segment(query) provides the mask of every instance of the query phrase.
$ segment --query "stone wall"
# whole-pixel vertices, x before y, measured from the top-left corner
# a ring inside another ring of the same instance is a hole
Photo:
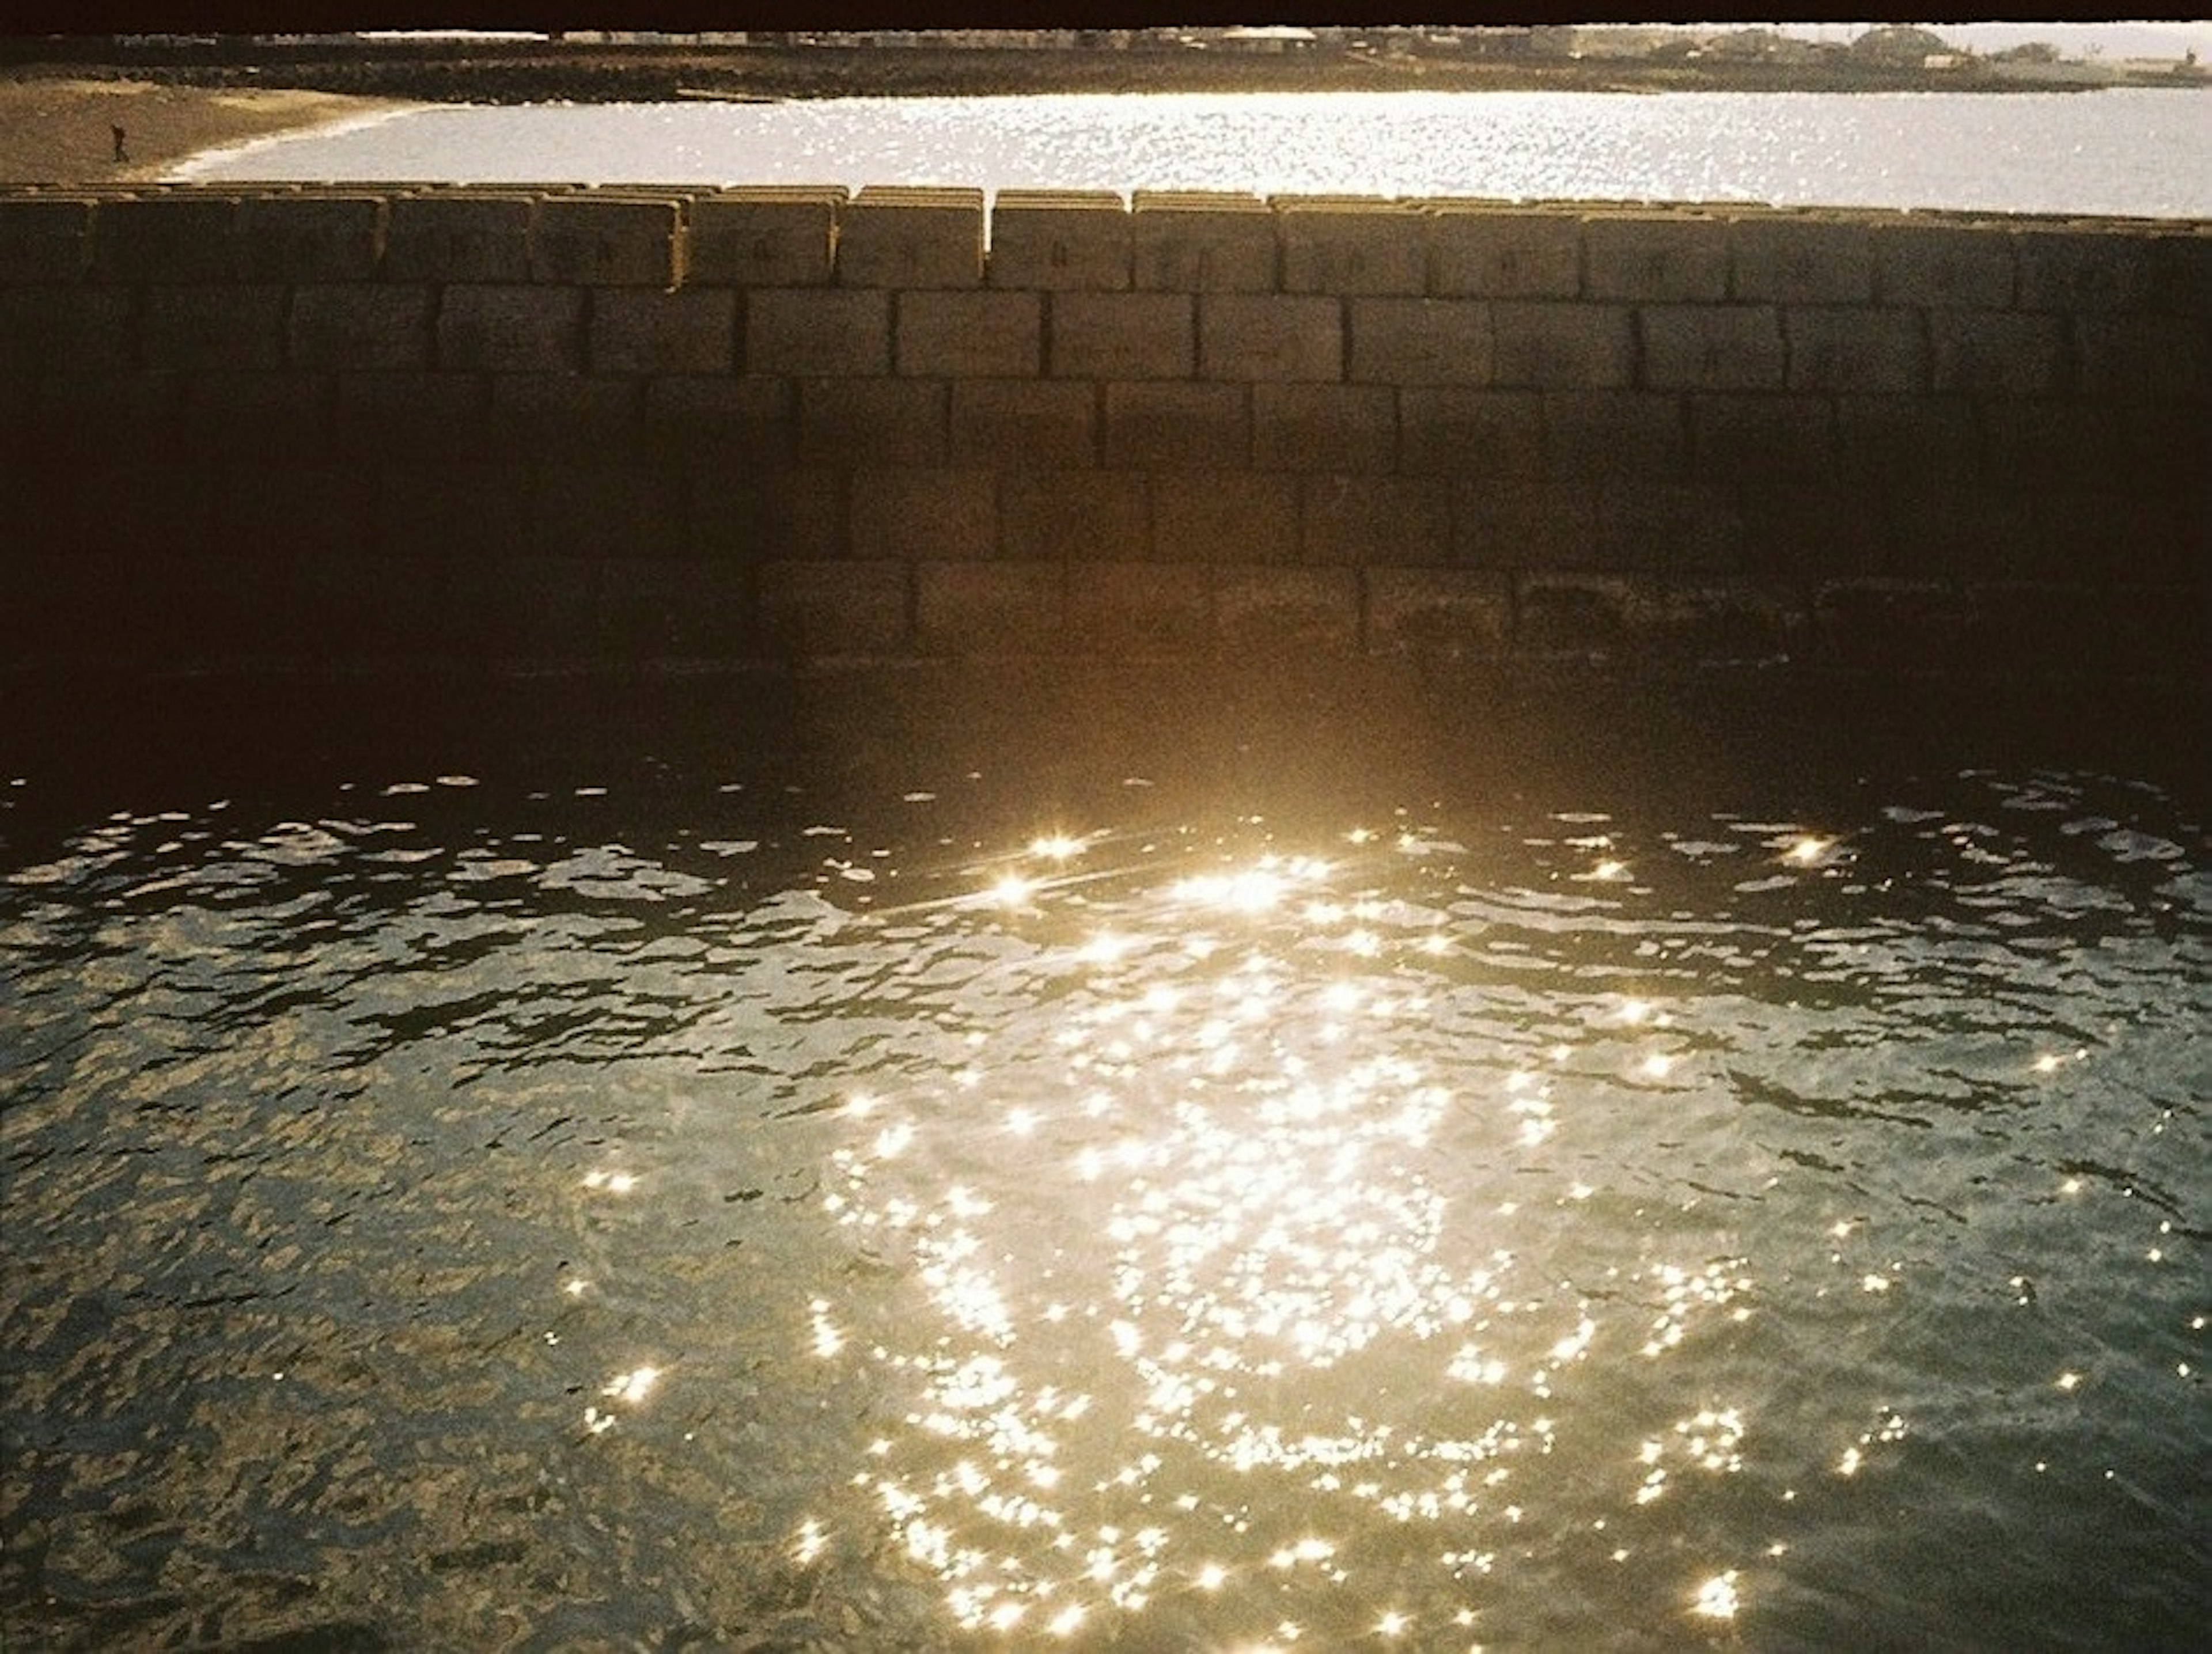
[[[0,194],[0,660],[737,660],[995,654],[1397,653],[2162,675],[2203,669],[2212,385],[2212,226],[1901,214],[1210,197],[1001,194],[988,215],[980,191],[372,188],[236,191],[183,187]]]

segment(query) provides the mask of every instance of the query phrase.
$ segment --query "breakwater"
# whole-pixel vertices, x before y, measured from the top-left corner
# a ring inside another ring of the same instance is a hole
[[[2203,225],[1883,213],[1218,197],[1046,195],[955,190],[371,188],[222,191],[181,186],[0,195],[0,658],[21,661],[740,661],[1075,654],[1118,657],[1370,655],[2172,676],[2202,672],[2211,486],[2202,457],[2212,388],[2212,235]]]

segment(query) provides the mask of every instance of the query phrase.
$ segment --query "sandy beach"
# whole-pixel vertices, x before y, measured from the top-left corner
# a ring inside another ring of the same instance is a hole
[[[79,185],[156,180],[189,156],[209,148],[414,106],[401,100],[294,89],[246,89],[162,84],[147,81],[14,75],[0,77],[0,184]],[[114,128],[122,128],[124,160],[117,160]]]

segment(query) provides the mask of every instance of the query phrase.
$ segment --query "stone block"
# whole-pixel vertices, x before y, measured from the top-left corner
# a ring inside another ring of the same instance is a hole
[[[541,282],[593,287],[641,286],[671,289],[684,278],[684,250],[681,206],[677,201],[623,198],[591,193],[571,196],[552,195],[538,202],[528,237],[532,278]]]
[[[605,561],[594,557],[559,557],[526,554],[457,559],[447,568],[447,625],[467,657],[518,662],[573,662],[599,658],[603,649],[599,618]]]
[[[1025,468],[1007,472],[1000,481],[1001,551],[1010,558],[1109,562],[1140,560],[1148,554],[1150,536],[1146,479],[1141,476]]]
[[[617,374],[722,374],[732,372],[737,349],[737,294],[724,288],[690,288],[671,291],[647,288],[609,287],[592,293],[588,328],[588,358],[594,373]]]
[[[1382,565],[1364,568],[1365,644],[1370,652],[1448,659],[1492,658],[1506,651],[1512,633],[1513,606],[1510,576],[1487,570]]]
[[[1340,656],[1357,651],[1361,639],[1361,571],[1353,567],[1279,567],[1243,566],[1217,569],[1214,585],[1214,626],[1218,645],[1232,657]]]
[[[1114,294],[1071,292],[1054,294],[1049,307],[1048,371],[1054,378],[1101,379],[1182,379],[1191,378],[1195,367],[1195,300],[1191,294],[1166,293]]]
[[[1437,296],[1455,297],[1570,300],[1580,295],[1582,277],[1582,234],[1579,219],[1565,214],[1514,210],[1481,203],[1442,203],[1433,209],[1428,224],[1431,279],[1430,291]]]
[[[196,286],[155,286],[144,289],[140,336],[143,360],[148,367],[193,371],[205,369],[272,369],[283,366],[287,292],[281,287],[206,284]]]
[[[1207,294],[1198,300],[1200,377],[1215,380],[1338,381],[1343,375],[1345,322],[1342,301],[1330,296]]]
[[[810,561],[776,560],[764,563],[759,570],[758,595],[760,635],[764,649],[777,657],[815,660],[848,657],[880,657],[903,653],[910,644],[909,565],[898,560]]]
[[[2212,234],[2177,231],[2148,237],[2136,244],[2136,255],[2142,260],[2151,284],[2147,303],[2157,311],[2182,316],[2212,317]]]
[[[1824,397],[1799,394],[1746,394],[1696,393],[1689,398],[1692,476],[1705,482],[1725,482],[1742,481],[1813,482],[1833,480],[1838,472],[1838,455],[1832,403]]]
[[[1981,461],[1981,439],[1972,404],[1966,397],[1925,396],[1849,396],[1836,399],[1839,463],[1847,479],[1869,484],[1870,488],[1926,484],[1939,487],[1976,474]]]
[[[1534,482],[1544,469],[1542,403],[1539,393],[1526,391],[1500,391],[1460,386],[1410,388],[1397,396],[1401,469],[1408,475]],[[1344,470],[1350,468],[1331,465],[1322,469]]]
[[[745,296],[744,370],[749,373],[800,376],[877,376],[890,372],[890,294],[879,290],[838,291],[804,288],[758,289]]]
[[[880,379],[806,379],[799,384],[799,451],[802,462],[809,464],[935,466],[945,463],[949,430],[949,386],[942,381]]]
[[[1642,379],[1647,388],[1657,390],[1779,390],[1786,381],[1787,357],[1778,309],[1770,306],[1648,306],[1638,313],[1644,348]]]
[[[2054,314],[1953,308],[1932,311],[1929,317],[1932,387],[1936,391],[2004,396],[2049,395],[2068,390],[2071,373],[2065,319]]]
[[[127,370],[135,364],[138,331],[133,289],[121,287],[42,286],[0,286],[0,373],[25,377]]]
[[[985,199],[981,190],[869,186],[840,210],[836,251],[836,282],[845,288],[963,288],[980,286],[984,275]]]
[[[2140,311],[2158,308],[2158,274],[2155,257],[2148,257],[2142,238],[2136,234],[2027,224],[2015,229],[2016,303],[2019,309],[2071,313]]]
[[[1803,215],[1764,215],[1735,219],[1728,227],[1732,271],[1729,295],[1739,301],[1815,306],[1864,306],[1872,303],[1874,287],[1873,232],[1864,221]]]
[[[2203,317],[2089,314],[2076,318],[2074,324],[2080,371],[2080,389],[2085,396],[2112,401],[2183,401],[2202,405],[2212,400],[2212,320]],[[2208,447],[2212,447],[2212,424],[2207,424]]]
[[[1188,655],[1204,651],[1212,642],[1212,575],[1204,564],[1150,561],[1073,562],[1066,567],[1067,637],[1072,648],[1118,658]]]
[[[1300,471],[1316,469],[1334,473],[1382,473],[1392,471],[1397,464],[1399,396],[1388,386],[1322,384],[1259,384],[1252,391],[1254,465],[1264,470]]]
[[[1419,210],[1395,202],[1370,198],[1275,197],[1281,252],[1282,288],[1285,292],[1332,294],[1421,294],[1428,288],[1425,222]]]
[[[1962,591],[1945,582],[1890,577],[1824,582],[1814,592],[1811,606],[1813,654],[1821,663],[1864,669],[1920,669],[1950,658],[1972,622],[1970,601]]]
[[[237,221],[241,275],[246,281],[274,282],[365,282],[376,275],[385,208],[381,197],[364,194],[253,196],[241,201]]]
[[[689,284],[755,288],[795,288],[827,285],[833,279],[836,215],[848,194],[842,188],[757,186],[736,188],[693,196],[688,205],[688,257],[685,280]]]
[[[98,280],[137,284],[229,282],[240,275],[236,228],[240,204],[235,197],[196,191],[100,201],[95,209],[93,231],[93,273]]]
[[[432,323],[433,289],[426,286],[346,283],[298,286],[294,291],[289,317],[289,358],[294,367],[310,369],[422,370],[430,367],[434,341]]]
[[[1106,386],[1103,461],[1109,467],[1155,470],[1234,470],[1249,465],[1251,454],[1249,397],[1246,386],[1164,383],[1136,383]]]
[[[757,562],[771,560],[842,560],[848,548],[848,500],[845,474],[829,469],[750,467],[695,471],[690,480],[694,545],[700,554],[732,561]]]
[[[681,554],[689,550],[690,503],[678,475],[635,464],[579,462],[546,463],[538,468],[532,500],[532,547],[538,554],[556,558],[648,559]]]
[[[1408,386],[1435,385],[1485,385],[1493,372],[1494,346],[1491,304],[1483,300],[1414,298],[1365,298],[1350,300],[1350,358],[1346,376],[1353,381]]]
[[[481,457],[486,449],[490,397],[489,379],[472,373],[447,373],[395,370],[338,373],[336,385],[335,439],[338,453],[361,462],[454,460]]]
[[[273,464],[325,457],[331,439],[333,385],[330,375],[272,370],[220,370],[191,374],[185,379],[182,427],[184,451],[198,455],[263,459]]]
[[[901,558],[913,561],[990,559],[999,554],[998,476],[990,470],[933,468],[891,468],[861,470],[852,476],[849,491],[851,554],[862,560]]]
[[[1633,612],[1638,652],[1645,659],[1708,667],[1772,663],[1784,660],[1807,643],[1810,621],[1808,603],[1801,587],[1748,579],[1717,579],[1695,581],[1670,581],[1662,589],[1648,593]]]
[[[307,556],[338,559],[366,557],[374,548],[375,478],[357,467],[292,463],[275,466],[244,460],[224,469],[215,542],[219,555]]]
[[[1875,508],[1863,489],[1855,485],[1813,486],[1753,477],[1737,491],[1743,528],[1745,566],[1752,575],[1800,581],[1881,574],[1888,568],[1888,525],[1884,512]]]
[[[1042,318],[1040,297],[1036,293],[946,290],[906,293],[896,295],[896,371],[902,375],[955,379],[1022,379],[1040,373],[1042,356]]]
[[[1056,562],[928,561],[915,566],[915,646],[922,652],[938,655],[1008,655],[1057,652],[1064,640],[1066,624],[1065,573]]]
[[[380,554],[395,557],[447,559],[471,563],[501,556],[527,556],[536,549],[533,536],[537,481],[534,469],[526,463],[489,464],[431,460],[389,465],[376,470]]]
[[[1452,494],[1448,482],[1436,478],[1322,475],[1302,478],[1302,555],[1307,563],[1413,566],[1441,564],[1451,560],[1453,547]]]
[[[159,461],[120,467],[55,466],[20,480],[19,518],[30,547],[66,550],[71,556],[196,556],[212,549],[216,506],[222,493],[203,463],[182,464]]]
[[[988,273],[990,286],[1002,288],[1124,290],[1132,285],[1132,245],[1130,213],[1118,193],[1000,191],[991,212]]]
[[[1680,480],[1688,470],[1688,427],[1683,398],[1673,393],[1617,391],[1560,391],[1543,395],[1544,474],[1548,480],[1592,490]]]
[[[1099,391],[1091,384],[1069,381],[963,379],[951,383],[951,458],[957,465],[1086,467],[1097,463]]]
[[[402,282],[495,284],[526,282],[532,279],[530,235],[534,202],[527,196],[428,194],[395,197],[387,205],[382,274],[385,280]]]
[[[1729,483],[1639,483],[1607,489],[1598,495],[1595,526],[1599,566],[1616,569],[1662,572],[1674,578],[1742,573],[1747,567],[1745,530],[1734,486]]]
[[[2013,305],[2016,285],[2012,230],[2002,223],[1975,225],[1907,221],[1884,224],[1875,236],[1876,300],[1884,305],[2002,310]]]
[[[2127,474],[2124,429],[2109,409],[2093,402],[2067,398],[1990,398],[1978,409],[1984,454],[1978,475],[2001,486],[2009,482],[2025,492],[2041,494],[2056,488],[2108,487]]]
[[[1585,294],[1596,300],[1628,300],[1641,303],[1702,303],[1720,301],[1728,296],[1730,257],[1729,226],[1725,221],[1678,211],[1646,215],[1622,212],[1593,215],[1583,221]]]
[[[1568,656],[1607,659],[1632,653],[1632,642],[1641,615],[1644,583],[1624,577],[1557,571],[1530,571],[1516,577],[1513,649],[1516,654],[1544,657]]]
[[[731,377],[714,374],[654,376],[646,385],[641,427],[647,451],[696,466],[787,466],[796,459],[798,431],[797,389],[791,380],[779,377]]]
[[[585,294],[580,288],[452,284],[443,289],[436,320],[437,362],[441,369],[501,373],[580,371],[584,364]]]
[[[490,454],[519,459],[554,458],[567,465],[632,458],[638,451],[642,422],[643,389],[638,379],[621,377],[595,377],[570,373],[535,373],[494,374],[485,422],[485,440]]]
[[[754,571],[745,564],[714,559],[632,559],[606,571],[598,595],[599,628],[603,649],[614,659],[657,663],[678,661],[727,663],[756,658],[759,651],[755,621]]]
[[[73,282],[82,278],[91,266],[94,203],[90,199],[20,196],[0,198],[0,286],[52,282]]]
[[[23,383],[27,403],[22,411],[21,453],[34,469],[82,462],[102,467],[114,467],[118,455],[132,456],[131,464],[174,458],[181,451],[182,393],[191,376],[167,372],[137,372],[88,367]]]
[[[1134,191],[1131,220],[1133,283],[1139,289],[1189,293],[1267,293],[1276,288],[1279,257],[1276,218],[1273,209],[1255,197],[1230,194],[1153,192]]]
[[[1473,567],[1502,569],[1523,567],[1570,569],[1589,566],[1598,557],[1595,506],[1589,489],[1578,484],[1549,488],[1517,480],[1494,481],[1455,480],[1453,483],[1454,562]]]
[[[1153,478],[1152,505],[1152,554],[1164,561],[1229,563],[1297,561],[1299,547],[1298,480],[1293,476],[1227,470],[1220,473],[1163,476]]]
[[[1492,382],[1498,385],[1560,390],[1627,386],[1632,383],[1638,354],[1631,311],[1624,306],[1531,301],[1496,301],[1490,306],[1492,324]]]
[[[1925,317],[1920,310],[1792,306],[1781,312],[1788,358],[1787,385],[1793,391],[1853,393],[1914,393],[1928,390],[1929,365]]]

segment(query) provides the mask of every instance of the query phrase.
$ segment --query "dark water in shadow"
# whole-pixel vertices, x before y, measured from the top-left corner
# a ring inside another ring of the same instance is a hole
[[[0,768],[1,1635],[13,1646],[637,1647],[2178,1647],[2206,1621],[2206,1038],[2212,930],[2197,734],[2162,708],[1633,686],[924,670],[793,681],[22,684]]]

